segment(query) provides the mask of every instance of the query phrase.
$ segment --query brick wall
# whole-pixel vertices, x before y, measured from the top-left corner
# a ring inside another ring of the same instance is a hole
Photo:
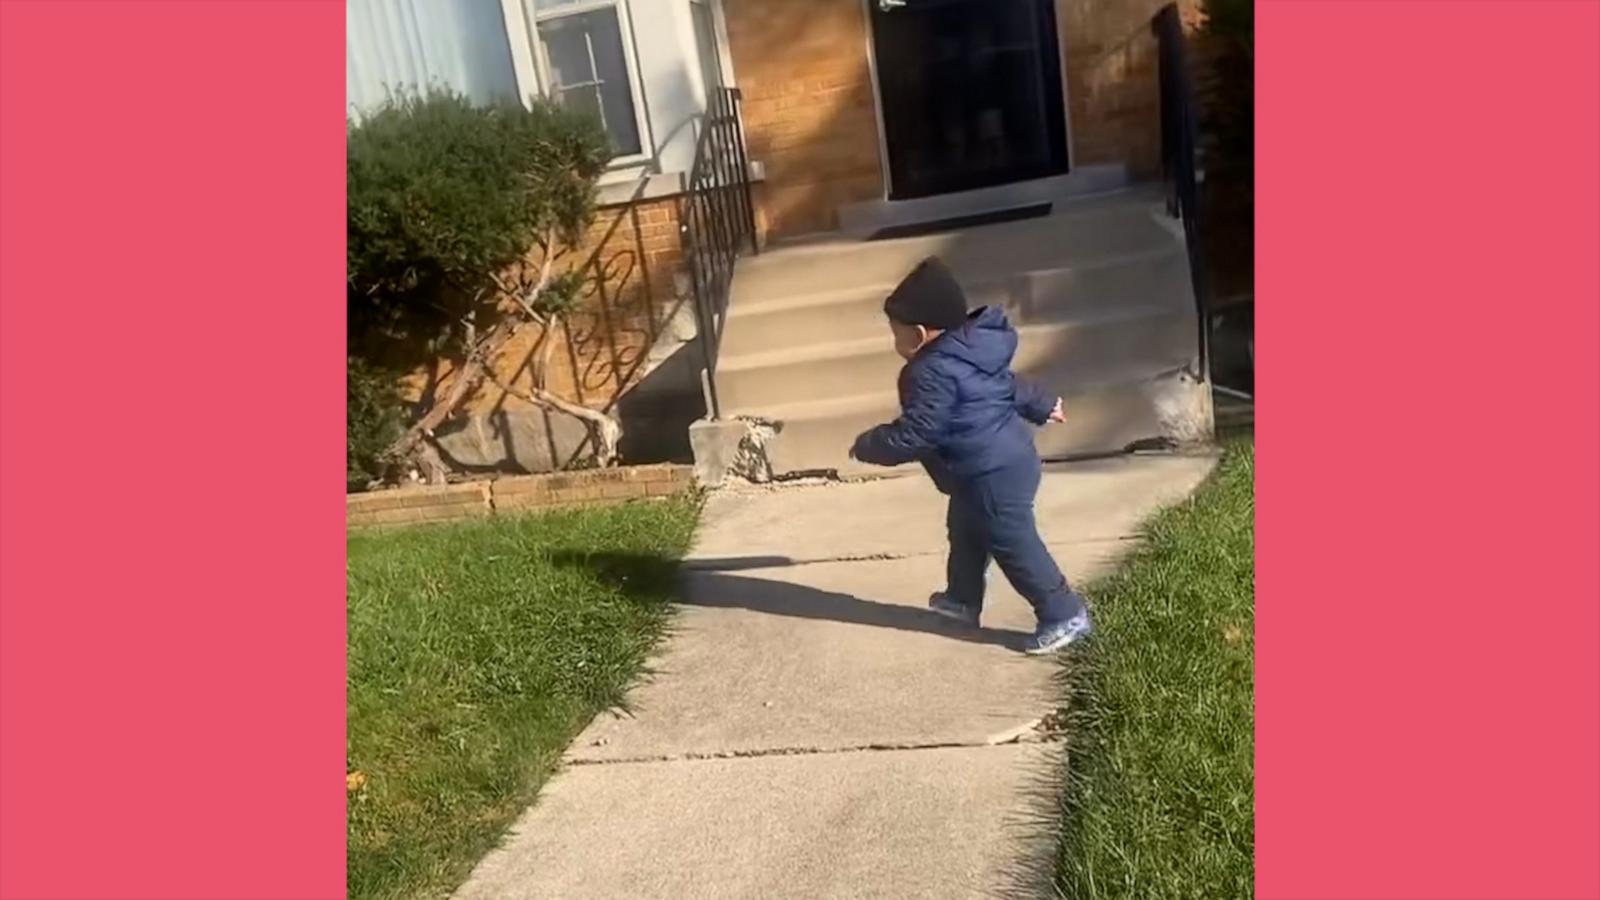
[[[879,198],[883,192],[874,98],[868,65],[866,12],[862,0],[723,0],[732,61],[743,96],[743,112],[749,155],[765,166],[765,182],[755,189],[758,228],[764,236],[789,236],[836,228],[838,206]]]
[[[638,380],[639,364],[672,312],[675,296],[674,271],[680,260],[676,196],[600,209],[578,248],[564,256],[558,267],[586,266],[592,272],[579,307],[565,317],[565,327],[556,331],[548,364],[545,368],[546,388],[564,399],[594,408],[607,408]],[[494,367],[499,378],[527,386],[540,342],[539,328],[528,328],[508,345]],[[463,407],[469,415],[530,407],[487,380]],[[447,384],[453,372],[452,363],[440,357],[412,372],[402,385],[409,400],[420,396],[429,383]]]
[[[1135,178],[1153,178],[1160,174],[1159,84],[1155,41],[1150,29],[1150,20],[1168,0],[1057,0],[1057,19],[1062,49],[1072,140],[1072,165],[1124,162]],[[1191,30],[1200,20],[1198,0],[1179,0],[1180,13]]]
[[[545,388],[568,402],[606,411],[623,426],[622,457],[631,463],[682,462],[689,459],[686,426],[704,412],[699,370],[688,363],[694,352],[684,349],[695,333],[693,305],[680,289],[682,264],[677,219],[680,196],[656,192],[632,204],[614,202],[601,207],[577,246],[561,255],[556,269],[582,269],[585,282],[577,305],[546,340],[539,325],[527,325],[493,362],[496,378],[524,390],[532,385],[532,371],[543,368]],[[577,418],[520,400],[487,378],[435,435],[448,465],[463,471],[517,473],[562,470],[591,457],[594,447],[587,425]],[[454,361],[419,334],[409,341],[375,340],[366,353],[390,369],[406,373],[398,386],[407,402],[448,390],[457,370]],[[651,188],[671,188],[658,179]]]
[[[615,468],[509,478],[436,487],[418,487],[347,495],[347,525],[352,528],[397,527],[443,522],[460,521],[506,513],[575,506],[606,505],[673,496],[687,492],[692,486],[692,468],[665,465]]]
[[[744,96],[744,117],[751,158],[766,166],[766,180],[754,191],[762,236],[783,237],[837,228],[837,207],[883,197],[877,118],[867,55],[868,36],[865,0],[724,0],[733,65]],[[1124,162],[1138,179],[1159,175],[1159,100],[1155,48],[1148,22],[1166,0],[1056,0],[1072,144],[1071,165]],[[1191,27],[1199,21],[1199,0],[1181,0],[1180,8]]]
[[[594,276],[587,284],[581,306],[566,317],[566,329],[560,333],[546,371],[546,388],[566,399],[594,408],[606,408],[637,381],[640,362],[672,310],[675,295],[674,272],[681,258],[676,197],[600,209],[577,251],[568,255],[567,264],[587,266]],[[518,374],[529,358],[539,335],[531,328],[526,336],[512,342],[496,371],[505,379]],[[504,398],[500,389],[489,383],[469,405],[469,411],[479,412],[505,405],[522,405],[516,398]],[[525,385],[528,374],[519,375]]]
[[[486,516],[492,513],[488,481],[435,487],[418,487],[347,495],[347,526],[354,527],[396,526],[448,521],[457,521]]]

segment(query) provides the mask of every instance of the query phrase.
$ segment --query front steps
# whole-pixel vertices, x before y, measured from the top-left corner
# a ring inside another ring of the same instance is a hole
[[[1015,369],[1065,397],[1068,423],[1039,430],[1040,454],[1055,457],[1113,452],[1149,440],[1195,441],[1210,438],[1212,422],[1208,388],[1195,379],[1197,320],[1181,230],[1166,216],[1160,190],[1141,187],[1059,203],[1050,216],[947,233],[886,241],[836,239],[777,249],[738,262],[716,376],[723,416],[758,418],[778,427],[764,447],[775,477],[822,470],[856,475],[870,470],[848,460],[847,451],[858,432],[897,415],[896,376],[903,362],[894,354],[880,305],[890,289],[923,257],[940,254],[967,287],[972,305],[1003,305],[1021,337]]]

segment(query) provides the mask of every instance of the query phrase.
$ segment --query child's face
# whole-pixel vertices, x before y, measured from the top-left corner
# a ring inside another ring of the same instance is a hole
[[[890,319],[889,326],[893,336],[895,350],[903,359],[910,360],[932,336],[929,330],[925,326],[904,324]]]

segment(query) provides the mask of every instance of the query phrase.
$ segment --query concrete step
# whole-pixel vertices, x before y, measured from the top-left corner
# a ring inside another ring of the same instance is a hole
[[[978,283],[1028,271],[1091,267],[1101,262],[1183,246],[1164,214],[1163,197],[1159,189],[1140,187],[1059,205],[1051,216],[924,236],[869,242],[846,236],[802,244],[771,247],[758,256],[739,259],[733,284],[731,305],[734,309],[804,296],[898,282],[917,262],[929,255],[939,254],[964,281]]]
[[[1076,167],[1064,175],[908,200],[879,199],[845,206],[839,209],[841,231],[869,234],[881,228],[967,216],[1028,206],[1041,203],[1065,203],[1125,189],[1131,186],[1126,166],[1117,163]]]
[[[904,362],[894,353],[881,311],[882,300],[915,264],[930,254],[943,256],[968,291],[971,305],[1001,305],[1020,332],[1015,370],[1067,399],[1068,423],[1039,430],[1037,447],[1046,458],[1116,452],[1136,443],[1161,438],[1184,442],[1208,439],[1212,428],[1210,391],[1191,376],[1196,355],[1196,316],[1181,226],[1166,216],[1160,186],[1140,186],[1059,203],[1049,216],[918,237],[871,242],[847,235],[774,248],[738,263],[716,376],[722,413],[754,417],[781,424],[764,450],[777,476],[828,469],[848,475],[884,472],[849,462],[847,452],[857,433],[898,415],[895,381]]]
[[[1120,314],[1136,307],[1164,306],[1180,312],[1192,305],[1187,262],[1181,246],[1174,244],[1151,251],[1115,257],[1079,266],[996,275],[964,283],[972,308],[993,304],[1004,308],[1012,322],[1019,327]],[[722,346],[724,356],[737,356],[776,348],[805,346],[855,338],[882,337],[885,332],[882,304],[896,282],[883,282],[823,293],[786,298],[765,303],[737,304],[730,309]]]
[[[1045,373],[1033,373],[1040,382],[1063,396],[1067,422],[1035,429],[1035,442],[1042,458],[1055,459],[1121,451],[1138,442],[1155,439],[1189,442],[1209,437],[1209,409],[1206,388],[1182,371],[1164,371],[1101,384],[1071,384]],[[893,470],[865,465],[848,459],[848,450],[857,434],[898,416],[898,402],[894,393],[881,393],[767,408],[765,417],[782,423],[778,433],[764,448],[776,476],[832,470],[846,477],[915,471],[918,467],[908,466]]]
[[[1019,346],[1013,365],[1018,372],[1048,372],[1062,384],[1114,382],[1183,366],[1195,355],[1196,336],[1193,311],[1171,309],[1169,303],[1127,307],[1095,318],[1020,327]],[[723,357],[718,363],[717,384],[723,409],[771,418],[771,407],[892,390],[904,361],[894,352],[887,328],[873,336],[824,344],[802,344],[766,352]]]

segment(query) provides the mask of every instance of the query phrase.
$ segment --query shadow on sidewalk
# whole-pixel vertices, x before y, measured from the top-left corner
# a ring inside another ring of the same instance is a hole
[[[927,609],[865,599],[851,595],[795,584],[727,573],[784,564],[780,557],[752,557],[717,560],[715,569],[698,563],[681,572],[680,604],[709,608],[737,608],[770,615],[829,621],[906,631],[935,634],[971,643],[1018,649],[1025,634],[988,628],[970,629],[938,616]],[[585,568],[631,594],[635,585],[660,584],[662,579],[672,577],[677,565],[657,556],[563,550],[553,553],[551,559],[556,566]]]

